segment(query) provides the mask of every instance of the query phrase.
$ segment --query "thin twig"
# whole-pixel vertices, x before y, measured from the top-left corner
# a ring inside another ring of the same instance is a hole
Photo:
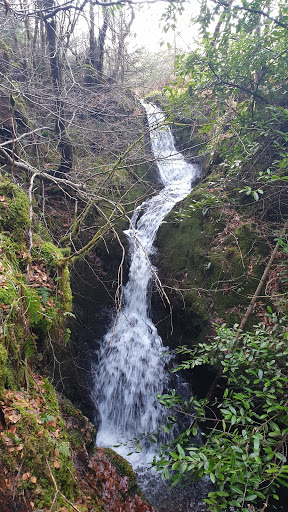
[[[69,501],[66,497],[59,489],[57,485],[57,483],[53,474],[47,457],[45,457],[46,463],[48,467],[51,479],[52,479],[55,489],[55,493],[52,504],[50,510],[51,511],[54,504],[57,498],[57,494],[59,494],[66,502],[68,504],[72,507],[75,512],[80,512],[80,511],[73,503]]]

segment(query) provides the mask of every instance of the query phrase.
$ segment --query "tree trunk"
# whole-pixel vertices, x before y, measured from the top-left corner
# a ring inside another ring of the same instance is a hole
[[[104,18],[102,26],[100,29],[99,34],[97,45],[97,53],[96,57],[95,68],[97,70],[99,79],[100,81],[103,76],[104,56],[104,48],[107,30],[108,28],[109,17],[110,13],[108,9],[106,9],[104,14]]]
[[[55,95],[56,119],[55,126],[55,130],[59,138],[59,147],[61,154],[61,159],[60,164],[56,172],[56,176],[61,177],[61,174],[71,171],[73,158],[73,148],[66,129],[65,112],[64,103],[61,96],[62,90],[62,80],[61,63],[59,59],[59,48],[57,47],[56,34],[56,23],[54,18],[45,20],[48,49],[52,82]],[[45,0],[44,4],[46,9],[52,8],[54,4],[54,0]]]

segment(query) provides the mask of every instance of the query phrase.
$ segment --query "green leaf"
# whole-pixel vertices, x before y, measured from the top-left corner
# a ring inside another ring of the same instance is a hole
[[[250,496],[245,497],[245,501],[255,501],[253,500],[257,499],[257,495],[255,494],[251,494],[253,495],[248,495]]]
[[[135,446],[139,452],[142,452],[142,449],[138,441],[136,441],[135,444]]]
[[[216,481],[215,475],[213,473],[209,473],[211,474],[209,475],[212,482],[213,483],[217,482]]]
[[[185,456],[185,452],[180,444],[177,444],[177,449],[179,453],[180,457],[184,458]]]
[[[280,460],[285,463],[287,459],[286,458],[282,453],[277,452],[276,454],[275,452],[275,456]]]
[[[288,482],[283,479],[279,477],[276,477],[277,482],[278,482],[284,486],[284,487],[288,488]]]

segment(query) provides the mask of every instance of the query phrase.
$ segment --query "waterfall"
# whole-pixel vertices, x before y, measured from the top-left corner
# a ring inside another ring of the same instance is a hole
[[[198,167],[187,163],[181,154],[177,152],[170,128],[166,125],[163,113],[153,105],[142,102],[147,114],[150,131],[151,143],[163,189],[136,209],[132,217],[130,227],[125,233],[129,241],[131,262],[128,281],[123,292],[123,306],[111,328],[102,341],[99,353],[99,359],[95,372],[95,400],[101,418],[101,422],[97,437],[97,446],[112,446],[121,444],[116,450],[124,456],[131,450],[122,444],[132,439],[139,438],[142,434],[154,431],[160,424],[164,414],[163,407],[157,401],[156,394],[165,392],[169,374],[166,369],[170,355],[160,355],[166,350],[149,316],[149,301],[148,286],[156,270],[152,267],[150,258],[153,253],[153,245],[160,224],[176,203],[185,198],[191,192],[191,184],[198,172]],[[129,460],[134,467],[143,463],[143,457],[151,461],[151,448],[144,446],[140,459],[136,456]]]

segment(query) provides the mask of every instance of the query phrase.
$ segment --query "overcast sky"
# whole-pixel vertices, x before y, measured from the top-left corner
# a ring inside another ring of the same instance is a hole
[[[190,22],[191,18],[199,12],[199,0],[189,0],[186,4],[185,10],[183,14],[177,16],[176,30],[169,29],[168,33],[164,33],[163,29],[165,22],[161,20],[161,16],[165,10],[166,2],[160,2],[142,7],[138,13],[135,9],[136,15],[131,30],[136,36],[132,44],[136,46],[144,46],[151,51],[157,51],[167,48],[167,41],[173,48],[175,43],[177,48],[191,49],[196,35],[191,27]],[[164,45],[160,46],[160,41],[164,41]]]

